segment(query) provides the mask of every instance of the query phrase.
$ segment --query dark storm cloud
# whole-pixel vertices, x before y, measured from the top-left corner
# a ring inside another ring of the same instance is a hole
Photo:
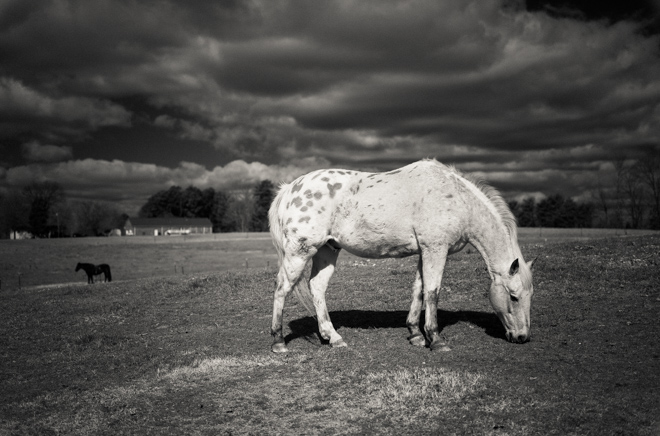
[[[597,170],[609,171],[607,161],[624,152],[636,158],[640,150],[660,144],[660,38],[651,30],[658,15],[657,3],[630,2],[628,9],[600,9],[601,14],[579,1],[364,1],[209,1],[17,0],[0,4],[0,144],[37,144],[53,152],[74,146],[76,161],[47,164],[15,152],[26,161],[6,165],[0,176],[9,184],[34,178],[64,177],[71,188],[95,171],[127,181],[148,174],[160,186],[175,183],[230,183],[222,174],[233,174],[238,180],[253,181],[255,168],[286,180],[301,172],[324,165],[373,170],[391,169],[419,158],[434,157],[478,173],[513,195],[539,191],[550,185],[576,196],[589,188]],[[84,147],[102,129],[123,129],[127,138],[138,123],[170,133],[182,143],[162,151],[186,161],[185,143],[205,143],[223,157],[223,164],[183,163],[178,168],[164,168],[155,156],[150,168],[132,161],[129,153],[110,162],[85,158]],[[135,113],[125,102],[139,100],[142,109]]]

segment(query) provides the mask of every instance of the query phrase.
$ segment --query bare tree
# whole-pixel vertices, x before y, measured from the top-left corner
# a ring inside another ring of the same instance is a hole
[[[651,223],[651,227],[656,229],[660,228],[660,150],[656,149],[649,152],[647,156],[639,163],[639,170],[641,179],[649,189],[651,196],[652,204]]]
[[[612,161],[615,171],[616,176],[615,185],[616,188],[615,193],[615,202],[614,204],[615,208],[614,213],[617,227],[625,227],[623,213],[625,206],[624,184],[623,180],[626,169],[625,164],[626,159],[624,155],[620,155],[615,158]]]
[[[595,197],[602,209],[604,214],[604,220],[603,227],[610,227],[609,204],[610,197],[607,192],[607,189],[602,180],[600,172],[597,172],[597,185],[595,194],[592,190],[592,197]]]
[[[12,232],[29,230],[29,225],[28,218],[30,207],[24,195],[19,191],[15,189],[10,189],[0,200],[0,237],[7,237]]]
[[[249,226],[254,208],[254,203],[253,194],[251,189],[247,189],[242,191],[236,191],[232,193],[228,209],[228,213],[231,219],[235,224],[237,231],[244,232],[249,231]]]
[[[639,162],[633,165],[625,168],[622,174],[622,189],[625,196],[625,200],[630,218],[632,228],[640,228],[642,223],[645,207],[645,197],[644,186],[642,181]]]
[[[64,191],[61,185],[55,182],[48,181],[44,182],[34,182],[24,188],[23,193],[27,199],[30,205],[29,222],[31,232],[36,236],[46,236],[49,232],[49,222],[52,209],[54,205],[64,200]]]
[[[108,203],[92,201],[84,201],[76,204],[76,214],[77,227],[76,232],[87,235],[96,236],[104,234],[109,230],[117,226],[118,218],[121,214],[116,207]]]

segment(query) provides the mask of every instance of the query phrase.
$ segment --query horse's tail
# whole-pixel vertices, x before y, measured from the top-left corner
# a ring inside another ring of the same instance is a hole
[[[282,268],[285,255],[284,240],[285,236],[282,227],[282,223],[279,217],[279,209],[283,198],[288,192],[289,185],[284,184],[280,188],[269,210],[269,225],[272,241],[277,253],[280,270],[279,274],[287,274]],[[312,316],[316,317],[313,301],[313,297],[309,285],[308,279],[303,274],[293,286],[292,290],[298,299]],[[283,279],[278,276],[278,281]]]

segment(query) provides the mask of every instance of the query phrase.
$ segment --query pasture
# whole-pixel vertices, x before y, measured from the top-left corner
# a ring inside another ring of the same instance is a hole
[[[480,255],[471,246],[448,259],[437,313],[441,332],[453,351],[438,354],[409,345],[405,323],[417,258],[372,261],[341,254],[327,297],[332,321],[349,347],[335,350],[318,339],[316,322],[291,295],[285,308],[284,333],[291,353],[279,356],[270,352],[270,327],[276,260],[267,235],[223,235],[216,239],[116,238],[40,241],[0,241],[0,273],[3,279],[0,295],[0,434],[256,434],[327,434],[658,435],[660,430],[660,234],[631,235],[522,229],[520,243],[526,259],[539,258],[535,266],[531,343],[509,344],[487,298],[489,280]],[[87,285],[85,275],[72,272],[78,261],[111,264],[114,282]],[[16,268],[27,268],[22,276],[22,290],[15,283]]]

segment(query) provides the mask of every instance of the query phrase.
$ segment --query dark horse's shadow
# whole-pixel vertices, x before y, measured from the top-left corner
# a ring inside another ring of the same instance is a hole
[[[381,311],[347,310],[330,312],[330,317],[334,327],[338,330],[343,327],[368,329],[369,328],[405,328],[408,311]],[[505,339],[505,331],[496,315],[492,313],[476,311],[452,311],[438,310],[438,325],[441,332],[446,327],[462,321],[467,322],[484,329],[485,333],[492,337]],[[288,324],[292,332],[285,337],[286,343],[298,338],[308,338],[317,335],[322,342],[328,342],[319,337],[318,326],[315,318],[309,316],[293,320]],[[423,332],[424,311],[420,318],[420,326]]]

